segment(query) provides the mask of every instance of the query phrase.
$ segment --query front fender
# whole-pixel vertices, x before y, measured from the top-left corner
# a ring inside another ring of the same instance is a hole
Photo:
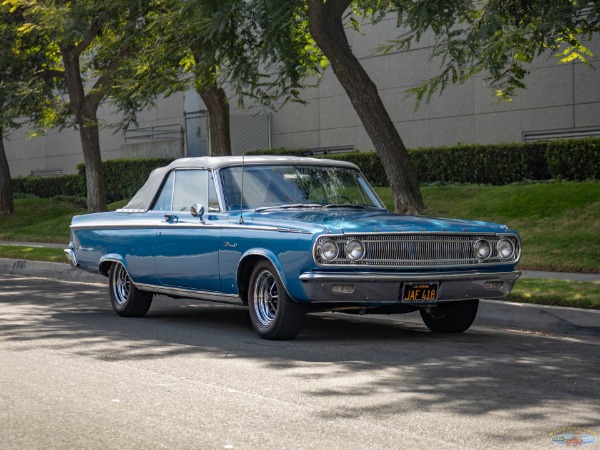
[[[247,303],[247,291],[250,275],[257,259],[266,259],[272,264],[275,269],[285,288],[288,295],[293,298],[290,294],[287,281],[282,265],[276,255],[270,250],[262,248],[255,248],[247,251],[241,256],[237,269],[237,290],[244,303]]]

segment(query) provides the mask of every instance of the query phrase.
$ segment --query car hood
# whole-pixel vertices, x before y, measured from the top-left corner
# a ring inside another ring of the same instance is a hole
[[[346,234],[374,232],[379,233],[410,232],[484,233],[500,233],[509,231],[508,226],[486,222],[436,218],[396,214],[387,212],[351,209],[324,209],[280,210],[269,210],[251,213],[251,219],[255,225],[273,226],[292,229],[293,228],[309,230],[315,232],[321,231]]]

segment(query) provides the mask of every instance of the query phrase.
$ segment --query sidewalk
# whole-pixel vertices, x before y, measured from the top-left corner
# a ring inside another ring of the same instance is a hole
[[[518,303],[494,300],[481,300],[478,315],[475,321],[475,325],[481,325],[564,334],[600,337],[600,310],[590,310]],[[76,282],[107,283],[107,278],[101,275],[97,275],[73,268],[67,264],[65,256],[65,264],[55,263],[19,260],[0,258],[0,274],[50,278]],[[600,274],[561,273],[537,271],[523,271],[522,278],[545,278],[592,282],[600,282]],[[67,248],[65,244],[23,243],[0,241],[0,245],[25,245],[58,248]]]
[[[557,272],[538,271],[528,270],[523,270],[521,277],[524,278],[538,278],[555,279],[572,281],[589,282],[600,282],[600,274],[569,273]]]
[[[0,240],[0,245],[5,245],[26,246],[44,248],[61,248],[63,249],[68,247],[68,244],[45,243],[35,242],[31,242],[9,241],[4,241]]]

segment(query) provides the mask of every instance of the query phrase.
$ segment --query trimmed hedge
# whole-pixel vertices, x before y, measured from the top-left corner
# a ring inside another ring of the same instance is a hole
[[[463,145],[447,148],[435,148],[411,150],[410,155],[418,175],[419,181],[423,183],[443,182],[467,183],[501,185],[527,180],[544,180],[549,178],[546,160],[546,145],[540,142],[532,144],[528,143],[515,145],[505,144],[491,146],[477,145]]]
[[[41,177],[37,176],[17,177],[12,179],[12,187],[14,193],[33,195],[42,198],[50,198],[58,196],[86,197],[86,189],[84,179],[78,175],[64,175],[62,176]]]
[[[162,158],[147,158],[143,159],[116,159],[104,161],[103,166],[106,194],[108,203],[132,197],[144,184],[152,170],[169,164],[174,159]],[[47,177],[32,176],[24,177],[17,177],[12,179],[14,193],[33,195],[42,198],[50,198],[58,196],[86,197],[85,164],[78,164],[78,174]]]
[[[578,181],[594,179],[596,180],[600,179],[600,139],[581,139],[583,140],[559,141],[553,141],[548,143],[548,147],[546,153],[547,164],[550,178]]]
[[[600,180],[600,139],[596,138],[492,145],[461,145],[450,147],[424,148],[408,150],[421,183],[441,182],[487,184],[500,185],[531,180],[545,180],[554,179],[578,181],[589,180]],[[170,163],[173,159],[161,158],[117,159],[102,162],[108,203],[132,197],[146,181],[151,171]],[[47,198],[59,196],[86,197],[85,166],[80,163],[77,174],[52,177],[19,177],[13,179],[13,192]],[[374,152],[332,153],[316,157],[349,161],[359,166],[369,181],[376,186],[388,186],[388,181],[378,155]],[[247,154],[260,155],[279,155],[300,156],[311,155],[311,150],[303,148],[279,148],[252,151]]]
[[[409,150],[420,183],[431,183],[438,182],[488,184],[501,185],[532,180],[561,179],[579,181],[592,179],[600,181],[600,139],[595,138],[491,145],[460,145],[449,147],[422,148]],[[388,186],[388,181],[378,155],[374,152],[351,152],[324,155],[319,157],[352,162],[359,166],[369,181],[376,186]],[[272,154],[298,156],[306,153],[308,149],[276,149],[276,153],[271,153],[267,150],[255,151],[250,154]]]
[[[103,168],[107,201],[109,203],[124,199],[129,199],[137,192],[146,181],[150,173],[156,168],[165,166],[172,162],[174,158],[145,158],[141,159],[116,159],[108,160],[103,162]],[[85,180],[85,164],[78,164],[78,170],[79,176]]]
[[[305,148],[289,148],[281,147],[279,148],[261,149],[249,151],[245,154],[250,155],[261,155],[284,156],[308,156],[312,153],[309,149]]]

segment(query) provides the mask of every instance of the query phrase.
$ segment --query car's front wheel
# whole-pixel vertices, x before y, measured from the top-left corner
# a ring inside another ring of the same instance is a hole
[[[248,295],[248,302],[251,322],[254,328],[262,338],[273,340],[293,339],[300,331],[303,325],[306,313],[305,305],[294,301],[289,297],[276,271],[269,261],[261,261],[254,267],[250,279]]]
[[[446,333],[461,333],[467,330],[473,322],[476,316],[478,308],[479,300],[468,300],[442,303],[435,307],[428,309],[421,309],[420,312],[422,318],[427,327],[433,332]]]
[[[126,269],[121,263],[113,263],[110,269],[109,276],[109,294],[112,306],[115,311],[119,316],[128,317],[141,317],[145,315],[151,306],[153,294],[152,293],[139,290],[131,281]]]

